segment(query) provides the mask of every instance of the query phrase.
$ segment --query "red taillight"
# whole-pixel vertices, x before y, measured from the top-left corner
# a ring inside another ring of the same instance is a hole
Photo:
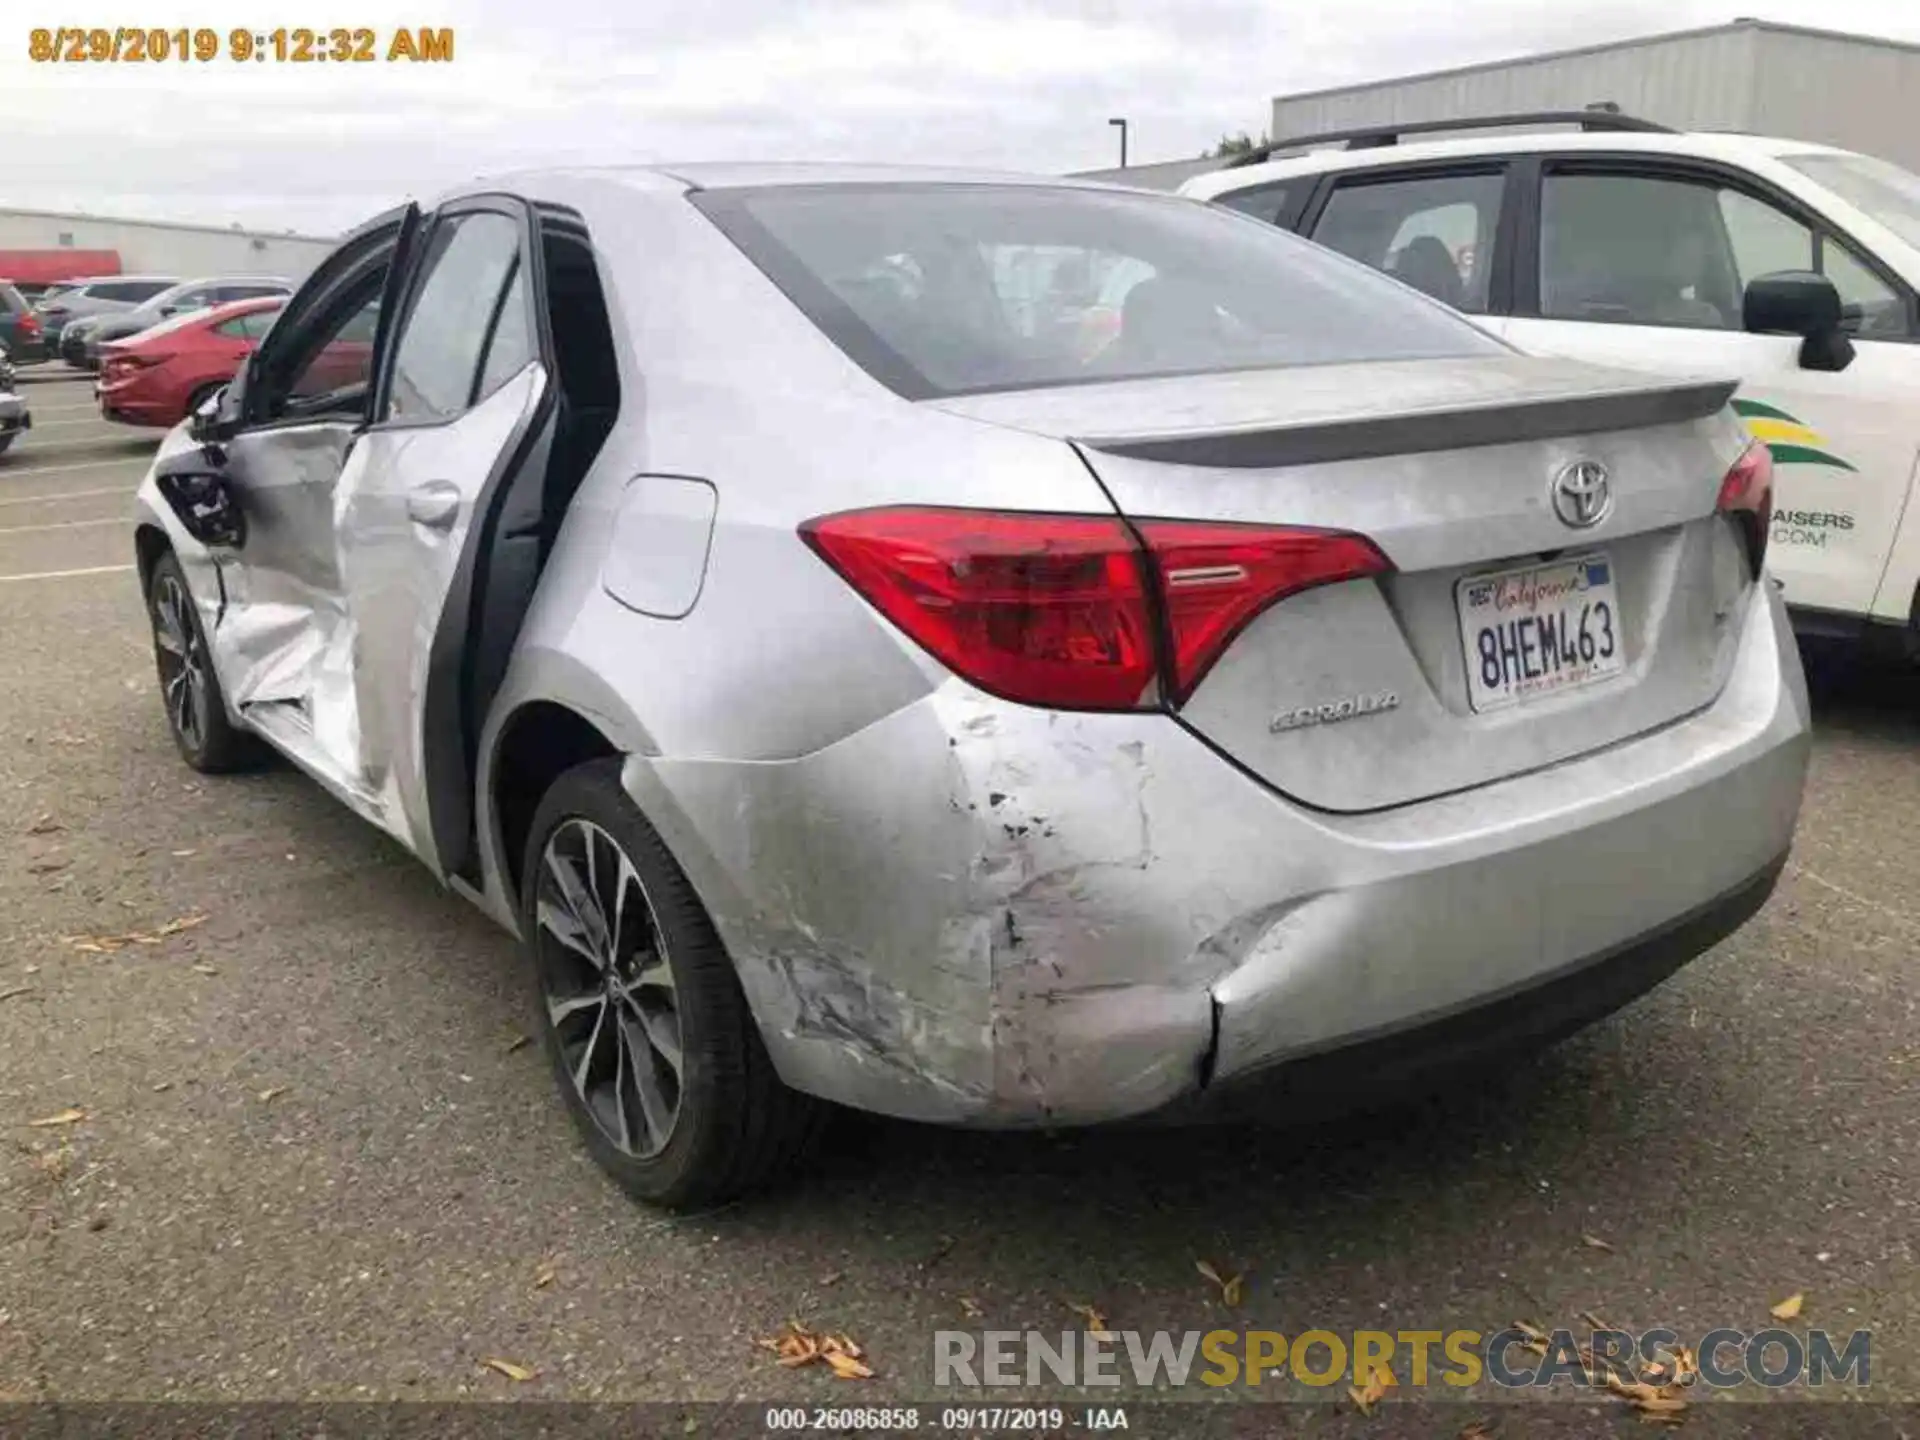
[[[1753,574],[1757,580],[1762,569],[1771,523],[1773,474],[1771,454],[1763,442],[1754,441],[1727,472],[1720,486],[1717,504],[1718,511],[1733,516],[1740,526]]]
[[[22,338],[28,339],[36,338],[41,332],[42,328],[40,319],[30,311],[20,315],[17,326],[18,332]]]
[[[1156,675],[1151,613],[1133,536],[1118,517],[1024,514],[930,508],[882,508],[822,517],[801,526],[802,537],[862,595],[905,633],[979,688],[1017,701],[1060,708],[1125,709],[1139,705]]]
[[[1152,704],[1156,678],[1176,703],[1186,698],[1236,634],[1266,606],[1303,588],[1387,571],[1390,562],[1364,537],[1319,530],[1151,519],[1131,527],[1118,517],[899,507],[842,513],[802,525],[801,536],[870,603],[965,680],[1007,699],[1054,708],[1116,710]]]
[[[1304,528],[1155,520],[1137,522],[1154,565],[1168,623],[1174,701],[1186,699],[1232,640],[1258,613],[1286,596],[1327,583],[1379,574],[1392,568],[1383,554],[1365,536]]]

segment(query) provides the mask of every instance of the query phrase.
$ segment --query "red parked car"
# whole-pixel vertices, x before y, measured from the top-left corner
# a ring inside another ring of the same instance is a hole
[[[138,334],[102,347],[102,367],[96,393],[104,419],[135,425],[170,427],[195,411],[212,393],[232,379],[247,356],[255,349],[285,303],[285,297],[265,297],[232,302],[174,317]]]

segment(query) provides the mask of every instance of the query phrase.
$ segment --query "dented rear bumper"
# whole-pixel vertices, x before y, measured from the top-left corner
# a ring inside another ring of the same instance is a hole
[[[1681,934],[1703,949],[1719,932],[1686,923],[1731,896],[1761,897],[1794,832],[1808,752],[1806,695],[1783,610],[1770,588],[1752,605],[1731,679],[1710,708],[1628,744],[1469,792],[1361,816],[1311,812],[1258,783],[1168,716],[1067,714],[1025,709],[952,683],[830,747],[786,762],[629,760],[625,780],[700,890],[733,957],[776,1065],[790,1084],[841,1102],[917,1119],[1002,1126],[1099,1122],[1185,1106],[1225,1082],[1530,995],[1551,995],[1553,978],[1580,971],[1617,1005],[1636,992],[1623,968],[1651,936]]]

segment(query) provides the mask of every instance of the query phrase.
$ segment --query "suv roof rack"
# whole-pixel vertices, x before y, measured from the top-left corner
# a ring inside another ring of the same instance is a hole
[[[1230,160],[1223,168],[1230,169],[1260,163],[1281,152],[1340,141],[1348,151],[1395,146],[1403,136],[1492,128],[1525,127],[1552,124],[1576,125],[1588,132],[1676,133],[1672,127],[1597,106],[1581,110],[1544,111],[1455,119],[1419,121],[1342,130],[1272,140]]]

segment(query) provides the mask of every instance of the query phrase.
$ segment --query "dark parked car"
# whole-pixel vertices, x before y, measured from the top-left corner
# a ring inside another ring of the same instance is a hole
[[[33,309],[42,321],[48,346],[57,349],[62,330],[66,325],[86,316],[110,314],[129,310],[179,283],[177,277],[117,275],[79,279],[48,287],[35,301]]]
[[[31,426],[31,418],[24,400],[14,393],[15,371],[6,347],[0,345],[0,452],[4,452],[11,444],[16,435]]]
[[[83,318],[65,326],[58,353],[70,364],[89,370],[99,369],[101,344],[130,337],[174,316],[238,300],[291,294],[291,282],[276,277],[239,276],[200,278],[169,287],[129,310]]]
[[[16,363],[30,363],[47,357],[43,324],[26,298],[8,280],[0,280],[0,343]]]

